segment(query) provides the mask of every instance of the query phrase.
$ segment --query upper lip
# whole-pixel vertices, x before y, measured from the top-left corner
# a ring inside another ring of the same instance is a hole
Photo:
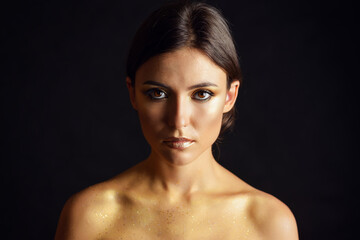
[[[165,142],[185,142],[194,141],[194,140],[184,137],[170,137],[163,140]]]

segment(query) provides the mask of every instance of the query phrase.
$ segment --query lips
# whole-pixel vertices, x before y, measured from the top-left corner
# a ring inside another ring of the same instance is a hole
[[[187,138],[175,138],[171,137],[164,140],[163,143],[167,145],[167,146],[171,148],[176,149],[182,150],[187,148],[191,146],[194,142],[195,141]]]

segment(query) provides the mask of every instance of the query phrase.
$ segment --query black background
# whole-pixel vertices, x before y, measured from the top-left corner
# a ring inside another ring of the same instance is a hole
[[[2,37],[1,54],[6,62],[2,64],[1,97],[4,142],[1,147],[2,195],[3,199],[1,221],[4,239],[53,239],[61,207],[71,195],[90,185],[108,179],[144,159],[149,151],[140,129],[135,111],[131,109],[126,88],[124,67],[128,47],[137,28],[146,16],[165,1],[49,1],[13,1],[11,6],[2,6]],[[252,185],[279,198],[291,208],[297,220],[301,239],[354,239],[356,202],[354,194],[357,190],[355,163],[359,158],[356,135],[359,129],[357,98],[358,78],[354,71],[356,58],[354,32],[358,31],[355,22],[355,6],[352,2],[338,1],[220,1],[206,1],[220,8],[229,21],[237,46],[244,75],[244,81],[237,104],[238,115],[236,130],[228,135],[221,147],[220,163]]]

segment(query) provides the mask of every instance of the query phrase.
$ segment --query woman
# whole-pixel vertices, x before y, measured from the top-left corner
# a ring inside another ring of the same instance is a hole
[[[212,146],[221,134],[233,125],[234,106],[240,85],[241,75],[235,48],[226,22],[217,10],[207,4],[184,1],[166,5],[153,13],[140,28],[135,37],[128,57],[126,81],[132,106],[137,111],[144,135],[151,147],[151,153],[147,159],[123,173],[107,181],[88,188],[70,198],[62,211],[55,239],[71,240],[76,239],[228,239],[260,239],[293,240],[298,239],[296,223],[291,211],[281,202],[274,197],[251,187],[217,163],[212,154]]]

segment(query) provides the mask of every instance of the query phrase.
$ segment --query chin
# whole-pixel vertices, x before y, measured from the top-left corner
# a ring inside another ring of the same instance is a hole
[[[187,165],[191,163],[196,159],[192,154],[181,152],[177,152],[173,153],[165,153],[161,154],[161,158],[172,165],[179,166],[183,166]]]
[[[202,153],[198,151],[193,151],[196,149],[191,149],[191,148],[183,150],[176,149],[162,148],[158,150],[160,151],[156,151],[156,155],[158,155],[159,156],[155,159],[161,159],[167,162],[172,165],[177,166],[183,166],[187,165],[196,161],[201,157]]]

